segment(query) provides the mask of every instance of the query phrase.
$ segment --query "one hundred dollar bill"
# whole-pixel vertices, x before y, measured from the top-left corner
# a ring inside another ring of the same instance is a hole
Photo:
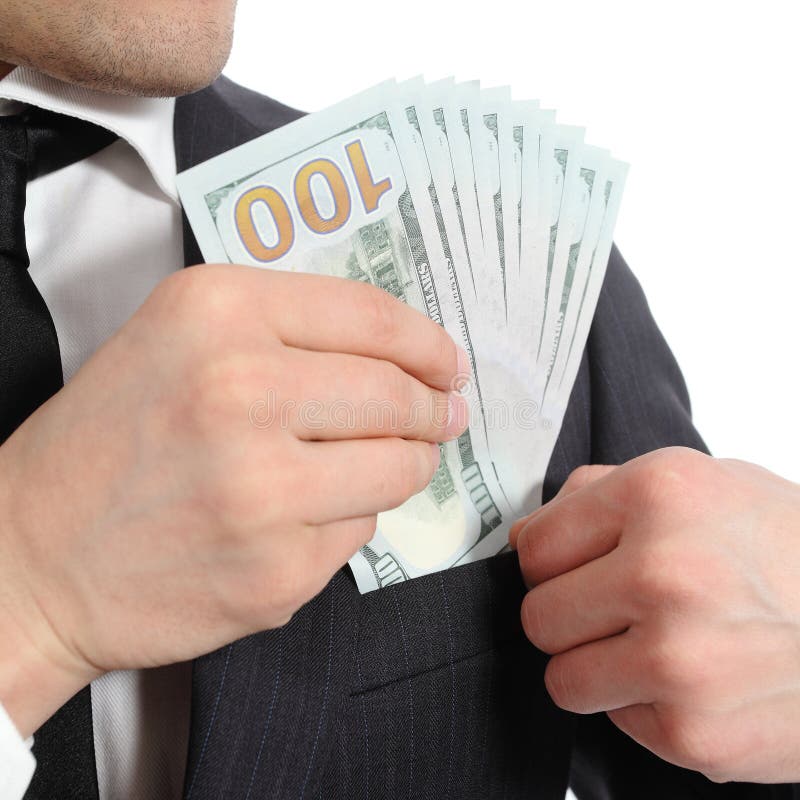
[[[521,342],[533,342],[536,335],[537,347],[543,313],[543,269],[549,230],[547,215],[540,213],[543,208],[549,208],[550,157],[543,159],[543,154],[553,149],[552,136],[554,124],[554,113],[540,110],[536,101],[523,101],[512,104],[515,155],[519,155],[520,163],[515,165],[515,199],[518,205],[518,274],[509,276],[508,303],[509,333]]]
[[[577,188],[578,161],[580,151],[583,145],[584,128],[560,125],[556,127],[553,154],[553,161],[550,166],[552,179],[548,252],[544,276],[543,299],[543,316],[537,351],[540,356],[543,348],[547,355],[547,340],[545,336],[548,323],[556,314],[556,307],[560,307],[559,287],[553,286],[553,275],[561,273],[556,257],[565,258],[563,244],[571,234],[569,217],[570,201],[568,192],[571,187]]]
[[[482,91],[480,106],[474,111],[470,123],[475,133],[472,137],[473,163],[477,182],[478,198],[486,264],[490,271],[498,274],[502,295],[502,316],[494,322],[498,325],[506,325],[508,321],[508,281],[506,275],[508,269],[516,270],[516,212],[514,196],[513,135],[511,123],[511,110],[510,89],[505,86]]]
[[[613,240],[613,234],[619,212],[629,165],[616,159],[611,159],[597,192],[597,197],[600,201],[587,223],[587,239],[593,243],[591,247],[582,247],[576,272],[579,277],[573,287],[574,296],[563,324],[564,337],[553,368],[553,382],[557,382],[559,397],[553,401],[561,405],[566,405],[579,365],[605,275]]]
[[[574,184],[565,191],[565,202],[569,204],[567,213],[569,222],[558,242],[551,279],[551,286],[553,293],[553,313],[549,320],[549,326],[545,331],[545,344],[547,349],[542,348],[543,356],[541,370],[546,392],[550,384],[553,370],[565,331],[566,320],[574,288],[583,283],[583,276],[578,270],[580,252],[583,248],[592,249],[596,244],[600,231],[592,226],[593,219],[598,217],[603,205],[602,192],[610,159],[609,151],[585,144],[578,152],[578,171],[572,178]]]

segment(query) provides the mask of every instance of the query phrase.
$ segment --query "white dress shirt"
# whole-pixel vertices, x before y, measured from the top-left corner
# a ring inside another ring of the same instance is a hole
[[[182,230],[173,139],[174,99],[122,98],[70,86],[25,68],[17,68],[0,81],[0,114],[17,113],[26,103],[86,120],[115,132],[121,139],[96,155],[29,183],[25,219],[31,274],[53,317],[59,341],[65,382],[132,315],[159,281],[183,265]],[[189,729],[190,663],[152,670],[112,672],[91,683],[94,737],[100,800],[178,800],[181,795]],[[20,800],[29,784],[35,763],[29,749],[0,705],[0,799]]]

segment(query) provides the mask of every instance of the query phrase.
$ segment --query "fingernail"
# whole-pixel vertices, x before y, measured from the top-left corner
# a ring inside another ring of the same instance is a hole
[[[462,434],[468,426],[469,418],[469,414],[467,402],[465,398],[457,392],[450,392],[448,396],[448,415],[445,432],[447,440],[456,438]]]
[[[471,365],[467,352],[461,347],[457,345],[457,353],[458,357],[457,368],[457,373],[453,382],[453,388],[457,391],[461,391],[469,382],[471,378]]]
[[[430,443],[431,448],[433,448],[434,452],[434,472],[438,469],[441,461],[441,452],[439,444],[435,443]]]

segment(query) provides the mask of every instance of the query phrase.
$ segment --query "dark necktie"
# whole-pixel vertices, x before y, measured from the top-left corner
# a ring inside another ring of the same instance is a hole
[[[24,215],[27,183],[35,178],[87,157],[113,142],[116,136],[108,131],[72,118],[36,109],[29,109],[22,114],[0,118],[0,445],[41,405],[62,387],[63,379],[59,347],[52,318],[28,271],[29,261],[25,239]],[[76,695],[35,734],[34,753],[37,759],[37,770],[24,800],[97,800],[97,783],[92,729],[90,691],[88,686]]]

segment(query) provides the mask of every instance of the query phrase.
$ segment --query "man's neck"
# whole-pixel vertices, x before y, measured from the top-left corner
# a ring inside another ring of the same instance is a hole
[[[15,65],[0,61],[0,80],[6,77],[15,67]]]

